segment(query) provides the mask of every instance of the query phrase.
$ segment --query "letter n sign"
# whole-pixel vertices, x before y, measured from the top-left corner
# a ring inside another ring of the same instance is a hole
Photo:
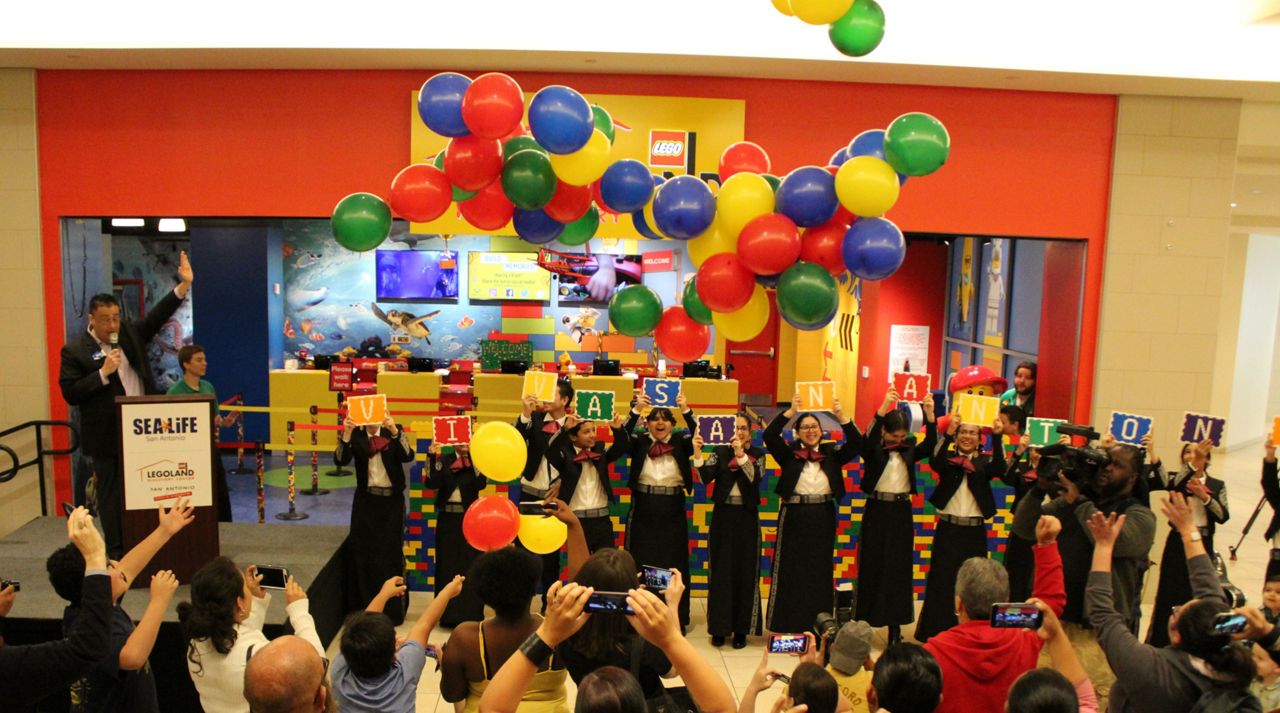
[[[1153,419],[1148,417],[1123,412],[1113,411],[1111,415],[1108,433],[1119,443],[1141,446],[1142,439],[1151,431]]]
[[[1215,447],[1221,445],[1221,440],[1225,426],[1225,419],[1207,415],[1187,412],[1184,417],[1184,422],[1180,440],[1184,443],[1197,443],[1206,439],[1210,440]]]

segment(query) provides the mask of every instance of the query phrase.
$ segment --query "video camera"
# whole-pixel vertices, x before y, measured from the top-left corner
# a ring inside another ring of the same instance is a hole
[[[1059,475],[1064,475],[1083,490],[1092,483],[1100,470],[1110,464],[1111,458],[1105,451],[1087,446],[1076,446],[1056,443],[1039,449],[1041,459],[1037,470],[1040,488],[1052,494],[1060,490]],[[1089,443],[1101,438],[1101,434],[1088,425],[1083,426],[1064,423],[1058,423],[1057,430],[1060,434],[1083,438]]]

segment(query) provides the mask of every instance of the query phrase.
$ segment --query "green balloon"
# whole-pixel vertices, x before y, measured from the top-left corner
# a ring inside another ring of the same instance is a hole
[[[332,231],[338,243],[349,250],[357,252],[364,252],[378,247],[388,237],[392,223],[391,209],[382,199],[375,195],[361,192],[351,194],[340,200],[333,210],[331,221]]]
[[[607,111],[598,105],[591,105],[591,109],[593,114],[594,128],[600,130],[607,138],[611,145],[615,140],[615,126],[611,117]]]
[[[503,190],[508,199],[517,207],[526,210],[536,210],[545,207],[553,197],[557,186],[557,181],[548,154],[530,149],[524,149],[513,154],[505,163],[501,176]]]
[[[900,116],[894,120],[886,131],[884,146],[885,159],[898,173],[908,176],[923,176],[934,172],[948,160],[951,139],[942,123],[932,116],[922,113],[908,113]]]
[[[561,233],[556,239],[562,244],[568,246],[579,246],[588,242],[595,234],[599,225],[599,212],[593,204],[583,216],[577,220],[565,225]]]
[[[777,285],[777,305],[780,315],[793,327],[803,330],[814,330],[825,326],[836,314],[839,304],[838,286],[833,276],[823,267],[815,263],[798,262],[782,273]]]
[[[776,193],[781,183],[781,179],[775,175],[766,173],[761,175],[769,184],[774,192]]]
[[[531,149],[539,151],[545,154],[547,151],[539,145],[532,136],[522,135],[513,138],[504,143],[502,148],[504,161],[519,151],[527,149]]]
[[[682,296],[682,306],[687,315],[696,322],[706,325],[712,325],[712,312],[702,301],[696,292],[696,274],[695,278],[687,281]]]
[[[452,186],[452,200],[455,202],[461,202],[469,199],[475,196],[477,192],[468,191],[461,189],[456,186]],[[441,151],[436,156],[433,162],[434,166],[443,172],[444,168],[444,158],[445,152]]]
[[[856,0],[845,14],[829,26],[829,38],[835,48],[843,54],[854,57],[862,57],[874,51],[883,39],[885,28],[885,17],[882,7],[874,0]]]
[[[620,333],[627,336],[637,337],[649,335],[657,325],[662,316],[663,308],[661,299],[655,291],[644,285],[634,284],[625,286],[616,292],[609,303],[608,318],[611,326]]]

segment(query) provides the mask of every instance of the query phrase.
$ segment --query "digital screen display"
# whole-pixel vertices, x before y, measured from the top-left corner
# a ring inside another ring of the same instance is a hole
[[[616,290],[626,285],[641,284],[643,275],[642,260],[639,255],[567,254],[566,258],[561,258],[563,273],[557,275],[558,283],[556,289],[558,302],[562,304],[585,302],[594,302],[607,303]],[[614,275],[614,286],[603,300],[598,300],[592,296],[592,292],[600,293],[600,289],[593,289],[591,282],[600,270],[600,261],[606,261],[606,270],[612,268]]]
[[[387,301],[411,299],[456,299],[458,295],[458,255],[455,251],[404,250],[376,250],[376,277],[377,297],[378,301]]]
[[[510,253],[472,252],[468,255],[468,297],[473,300],[513,300],[546,301],[550,299],[550,273],[537,266],[537,253]]]

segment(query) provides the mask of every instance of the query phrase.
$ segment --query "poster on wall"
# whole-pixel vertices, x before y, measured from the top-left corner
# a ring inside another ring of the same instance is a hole
[[[607,303],[615,292],[622,287],[641,283],[644,270],[640,255],[564,254],[564,269],[556,274],[556,291],[558,303],[562,305],[578,303]]]
[[[947,333],[950,337],[973,341],[973,305],[977,291],[974,284],[974,255],[976,240],[970,237],[956,239],[951,248],[950,290],[948,296],[950,316]]]
[[[472,300],[500,300],[547,301],[550,295],[550,273],[537,266],[537,253],[470,252],[468,256],[468,297]]]
[[[180,498],[188,498],[192,507],[213,506],[212,445],[212,396],[201,398],[183,397],[179,399],[152,396],[119,402],[121,425],[121,471],[124,483],[125,510],[154,509],[161,505],[169,508]]]
[[[912,372],[929,373],[928,357],[930,327],[926,325],[895,325],[890,327],[888,378],[891,382],[894,374]]]
[[[1007,308],[1010,248],[1010,241],[1006,239],[991,239],[982,246],[981,283],[982,302],[980,306],[979,323],[979,341],[994,347],[1005,347],[1004,325],[1006,321],[1005,316]],[[987,365],[999,372],[999,366]]]

